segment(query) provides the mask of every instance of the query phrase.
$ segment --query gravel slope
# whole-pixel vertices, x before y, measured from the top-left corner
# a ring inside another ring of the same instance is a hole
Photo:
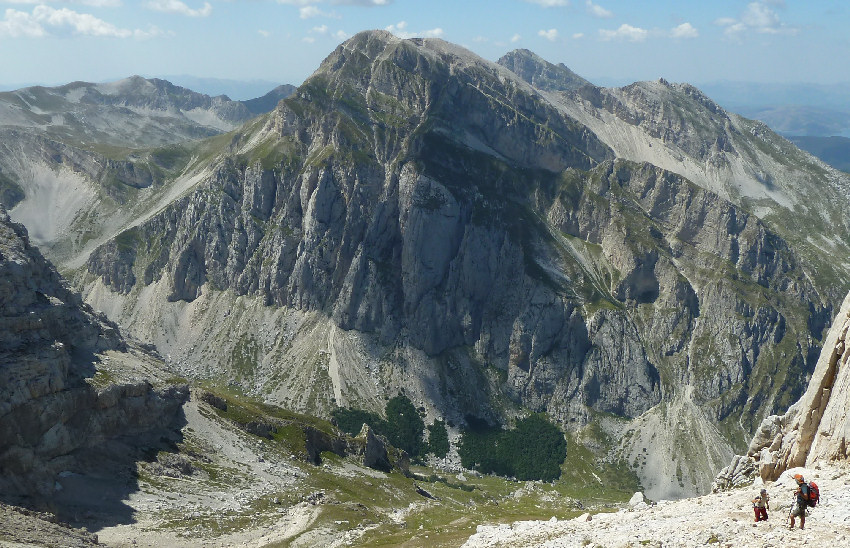
[[[467,548],[571,547],[598,546],[609,548],[649,546],[681,547],[710,546],[742,548],[784,547],[800,545],[819,546],[850,546],[850,466],[842,468],[826,468],[814,470],[792,469],[784,473],[779,480],[765,485],[771,497],[770,520],[754,524],[750,501],[761,487],[757,485],[690,499],[663,501],[653,505],[638,504],[630,509],[608,514],[585,515],[570,521],[531,521],[495,526],[481,525],[463,546]],[[821,504],[810,511],[805,531],[787,529],[787,519],[794,487],[793,474],[799,472],[818,483],[821,493]]]

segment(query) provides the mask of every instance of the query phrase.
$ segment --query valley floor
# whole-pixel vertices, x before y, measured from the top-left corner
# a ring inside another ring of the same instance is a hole
[[[771,509],[768,522],[755,523],[750,501],[758,492],[760,486],[751,486],[689,499],[665,501],[650,505],[639,504],[631,509],[580,517],[565,521],[536,521],[516,522],[510,525],[478,526],[478,532],[464,544],[464,548],[588,547],[621,548],[646,546],[683,547],[710,546],[744,548],[756,548],[799,546],[850,546],[850,467],[841,469],[829,467],[815,470],[795,469],[786,472],[775,482],[769,482],[766,486],[771,497]],[[821,503],[809,512],[805,530],[799,530],[799,519],[794,530],[788,529],[788,516],[795,484],[792,475],[800,471],[808,481],[814,480],[820,487]]]

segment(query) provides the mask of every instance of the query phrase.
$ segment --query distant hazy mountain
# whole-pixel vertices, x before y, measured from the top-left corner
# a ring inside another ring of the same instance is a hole
[[[134,147],[166,144],[210,136],[233,129],[253,115],[246,106],[225,96],[210,97],[172,84],[167,81],[135,76],[104,84],[76,82],[53,88],[35,87],[0,93],[0,128],[26,128],[40,134],[63,140],[67,144],[94,143]]]
[[[790,136],[789,139],[800,148],[807,151],[836,168],[846,172],[850,172],[850,138],[838,136],[826,137],[802,136]]]
[[[850,83],[832,84],[786,83],[714,82],[700,84],[700,88],[727,109],[736,110],[741,107],[758,107],[762,108],[774,105],[805,105],[823,109],[844,111],[848,109],[850,102]]]
[[[243,80],[197,77],[186,75],[168,75],[161,78],[183,87],[212,96],[227,95],[230,99],[242,101],[260,97],[264,95],[272,89],[280,85],[281,83],[268,80]]]
[[[840,135],[850,135],[850,112],[840,111],[808,106],[775,106],[773,107],[743,107],[739,109],[739,113],[749,118],[760,120],[777,132],[785,136],[797,135],[826,137]]]

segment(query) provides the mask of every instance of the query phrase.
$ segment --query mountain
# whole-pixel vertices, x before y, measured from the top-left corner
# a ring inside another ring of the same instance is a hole
[[[134,154],[152,164],[169,166],[146,188],[121,175],[113,187],[79,170],[78,185],[97,198],[70,215],[47,250],[85,291],[86,299],[144,340],[153,342],[182,375],[237,385],[271,402],[324,416],[337,405],[382,411],[384,399],[403,389],[430,419],[444,417],[458,428],[473,420],[502,425],[527,411],[544,411],[570,430],[601,424],[607,458],[636,469],[653,498],[707,490],[715,472],[745,443],[762,418],[796,400],[816,359],[823,330],[847,285],[846,178],[758,124],[727,113],[693,87],[651,81],[617,89],[556,85],[568,75],[521,51],[507,57],[525,75],[547,74],[548,90],[536,88],[509,69],[440,40],[400,40],[385,32],[359,34],[336,49],[294,95],[234,132],[200,142]]]
[[[759,427],[744,456],[736,456],[730,465],[720,473],[716,481],[716,487],[720,488],[745,482],[755,474],[765,481],[778,479],[782,473],[797,467],[812,468],[827,464],[846,463],[850,458],[848,447],[850,438],[850,374],[845,366],[850,355],[850,294],[848,294],[825,340],[823,349],[805,393],[784,414],[767,416]]]
[[[788,139],[797,146],[819,158],[826,163],[836,168],[845,172],[850,172],[850,138],[837,136],[829,137],[791,136]]]
[[[511,51],[496,62],[507,68],[521,78],[540,90],[549,91],[571,91],[587,85],[592,85],[588,81],[576,74],[563,64],[555,65],[546,61],[529,50],[524,49]]]
[[[123,147],[134,147],[160,145],[205,137],[231,130],[252,116],[247,106],[223,96],[209,97],[158,79],[145,80],[138,75],[118,81],[104,84],[77,82],[54,88],[36,87],[0,93],[0,126],[36,129],[51,138],[82,144],[90,143]]]
[[[22,500],[62,507],[61,472],[111,469],[115,465],[129,465],[141,445],[153,447],[178,419],[178,410],[188,395],[186,387],[170,383],[161,360],[138,344],[125,339],[115,324],[95,312],[71,291],[55,270],[29,242],[24,227],[11,222],[5,210],[0,206],[0,323],[4,327],[0,336],[0,445],[0,497],[5,502]],[[106,491],[102,500],[117,503]]]
[[[826,137],[842,135],[846,136],[850,128],[850,113],[843,111],[804,106],[776,106],[774,107],[756,107],[740,109],[740,113],[748,117],[762,121],[783,136],[791,136]]]
[[[275,87],[279,86],[279,82],[259,79],[243,80],[191,76],[186,75],[165,75],[160,78],[189,89],[212,96],[225,95],[236,101],[245,101],[262,96]]]
[[[850,459],[850,373],[846,366],[850,355],[850,298],[848,294],[826,338],[817,365],[804,395],[783,414],[766,418],[751,442],[746,456],[738,456],[719,474],[712,494],[673,502],[663,500],[648,506],[640,492],[633,497],[628,512],[587,514],[568,520],[527,521],[504,525],[480,525],[463,546],[469,548],[489,546],[525,547],[545,545],[567,546],[612,545],[628,537],[644,545],[698,546],[716,543],[753,545],[814,543],[820,545],[845,543],[850,536],[848,502],[850,493],[847,464]],[[809,510],[806,531],[787,529],[787,519],[797,484],[792,476],[798,473],[819,486],[821,497],[816,507]],[[770,496],[770,520],[757,525],[752,523],[751,500],[763,488]]]
[[[242,102],[252,114],[256,115],[269,112],[274,109],[281,100],[290,96],[296,91],[295,87],[289,84],[277,86],[266,94],[260,97]]]
[[[623,88],[584,88],[568,94],[554,94],[553,99],[567,115],[585,124],[620,157],[635,161],[646,161],[675,173],[757,215],[792,244],[806,259],[808,275],[820,281],[825,287],[833,286],[830,297],[834,303],[842,298],[847,281],[850,228],[847,217],[841,211],[846,201],[848,179],[797,148],[761,124],[725,111],[694,87],[686,84],[672,84],[660,81],[636,83]],[[839,257],[835,263],[825,257]]]
[[[231,130],[259,113],[271,110],[282,97],[290,93],[290,87],[280,86],[263,97],[244,103],[229,100],[226,96],[211,97],[155,79],[148,80],[136,76],[107,84],[74,83],[54,88],[35,87],[0,94],[0,198],[16,220],[28,225],[30,237],[56,262],[70,260],[62,252],[76,249],[81,240],[89,245],[89,252],[98,241],[90,239],[102,230],[101,223],[111,226],[126,222],[130,215],[126,208],[146,201],[136,190],[155,195],[164,178],[171,176],[189,160],[188,151],[182,144]],[[134,193],[132,203],[128,205],[128,193]],[[70,223],[76,223],[74,232],[69,229]]]

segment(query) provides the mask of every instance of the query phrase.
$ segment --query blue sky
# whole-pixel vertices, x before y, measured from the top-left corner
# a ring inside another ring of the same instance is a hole
[[[845,0],[642,0],[138,0],[0,0],[0,86],[37,83],[52,85],[78,80],[103,81],[138,74],[149,77],[183,74],[204,77],[300,84],[340,42],[361,30],[383,28],[402,36],[433,36],[457,43],[492,61],[514,48],[528,48],[555,64],[561,62],[591,81],[606,84],[659,78],[698,84],[716,81],[850,83],[850,3]]]

